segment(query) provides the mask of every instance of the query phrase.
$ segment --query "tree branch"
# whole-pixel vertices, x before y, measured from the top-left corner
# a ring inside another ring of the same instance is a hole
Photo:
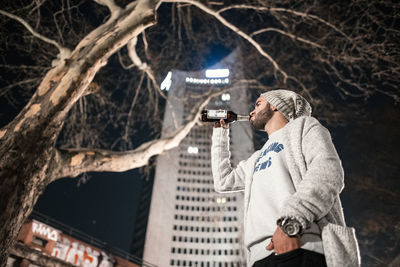
[[[145,29],[155,24],[156,20],[155,7],[158,3],[154,0],[143,0],[130,9],[125,9],[114,23],[106,23],[95,29],[80,41],[74,50],[69,60],[64,60],[58,65],[47,72],[32,98],[29,102],[16,118],[7,125],[4,129],[12,129],[16,132],[29,129],[34,129],[38,127],[37,131],[45,131],[45,127],[40,127],[42,122],[46,120],[46,125],[58,125],[53,128],[61,129],[62,122],[71,108],[76,102],[85,92],[98,70],[106,64],[108,59],[131,39],[139,34]],[[46,134],[59,134],[54,131],[47,131]],[[49,97],[44,100],[42,98],[46,93]],[[42,108],[45,102],[47,108]]]
[[[195,124],[199,123],[199,117],[200,113],[211,99],[227,91],[226,89],[221,91],[209,93],[206,99],[198,104],[193,110],[196,110],[189,117],[185,125],[181,126],[177,130],[166,137],[160,139],[147,142],[133,150],[121,152],[97,149],[62,149],[56,150],[56,154],[53,160],[53,166],[57,166],[53,171],[53,177],[52,181],[65,177],[75,177],[82,173],[94,171],[99,172],[109,171],[116,172],[122,172],[147,165],[149,159],[153,156],[158,155],[166,151],[177,147],[180,143],[187,135]]]
[[[23,85],[31,83],[34,83],[40,81],[40,78],[31,78],[33,79],[28,79],[20,81],[17,82],[4,87],[0,88],[0,97],[1,97],[8,93],[9,90],[14,87]]]
[[[148,44],[145,31],[143,31],[142,34],[142,39],[144,44],[144,48],[145,54],[147,59],[149,59],[148,46]]]
[[[317,48],[324,48],[324,47],[318,44],[303,38],[287,32],[280,29],[270,27],[262,29],[256,31],[249,35],[252,37],[259,34],[266,32],[272,31],[277,32],[283,35],[285,35],[295,40],[308,44]]]
[[[167,99],[166,95],[163,93],[156,80],[155,77],[154,73],[150,66],[145,62],[143,62],[137,54],[136,50],[137,38],[137,36],[129,41],[127,45],[128,53],[128,54],[134,65],[135,65],[141,70],[145,72],[152,82],[153,85],[164,99]]]
[[[62,60],[70,57],[71,53],[70,49],[67,48],[63,46],[54,40],[48,38],[40,34],[33,29],[26,21],[19,17],[3,10],[0,10],[0,14],[1,14],[17,21],[21,23],[32,35],[41,40],[48,43],[53,45],[59,50],[59,54],[58,57]]]
[[[271,11],[280,12],[284,12],[293,14],[298,16],[307,18],[319,21],[320,22],[331,28],[343,36],[349,41],[351,41],[351,38],[333,24],[315,15],[310,14],[293,10],[284,8],[270,8]]]
[[[137,86],[135,94],[130,106],[129,112],[128,113],[126,123],[124,134],[122,137],[122,140],[127,141],[129,136],[129,131],[131,119],[132,114],[133,110],[134,107],[138,98],[140,89],[142,87],[142,83],[145,75],[145,73],[142,73],[139,83]]]
[[[241,36],[255,47],[259,53],[267,59],[273,66],[275,70],[283,75],[283,80],[285,84],[289,76],[285,71],[281,69],[277,62],[266,52],[263,49],[259,43],[255,41],[252,37],[247,34],[234,25],[229,22],[223,17],[219,13],[219,12],[211,9],[203,4],[193,0],[166,0],[162,2],[181,3],[188,3],[197,7],[218,20],[224,25]]]
[[[338,79],[344,83],[345,83],[356,88],[361,92],[363,93],[359,94],[355,94],[351,93],[347,90],[345,90],[337,84],[337,86],[345,95],[355,97],[365,97],[369,95],[370,93],[368,90],[364,88],[359,84],[355,82],[350,79],[345,78],[333,64],[327,60],[320,58],[321,62],[325,63],[325,64],[331,68],[331,69],[335,74]]]
[[[110,20],[112,20],[117,17],[121,13],[122,9],[118,6],[115,4],[114,0],[93,0],[97,3],[101,5],[106,6],[109,10],[111,14]]]
[[[141,61],[140,57],[139,57],[136,52],[137,36],[129,41],[127,45],[128,53],[128,54],[134,65],[136,65],[140,70],[145,71],[150,67],[147,64],[147,63]]]
[[[216,12],[221,13],[227,11],[231,9],[251,9],[261,11],[280,12],[284,12],[293,14],[297,16],[303,17],[319,21],[320,22],[333,29],[345,37],[347,38],[345,39],[351,40],[352,39],[334,25],[323,19],[315,15],[310,14],[285,8],[264,7],[254,6],[242,4],[243,5],[233,5],[228,7],[222,8]]]

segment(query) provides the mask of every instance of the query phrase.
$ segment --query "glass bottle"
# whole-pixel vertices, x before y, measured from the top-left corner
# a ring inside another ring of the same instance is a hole
[[[231,123],[237,121],[249,121],[250,117],[249,115],[239,115],[232,111],[224,110],[203,110],[201,114],[201,120],[204,122],[219,122],[221,118],[222,120],[223,118],[226,123]]]

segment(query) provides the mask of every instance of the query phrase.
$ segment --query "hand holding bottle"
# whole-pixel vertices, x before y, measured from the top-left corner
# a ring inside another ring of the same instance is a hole
[[[229,129],[229,123],[227,123],[223,120],[225,119],[220,119],[220,121],[219,122],[215,122],[214,124],[214,128],[217,128],[221,127],[225,129]]]

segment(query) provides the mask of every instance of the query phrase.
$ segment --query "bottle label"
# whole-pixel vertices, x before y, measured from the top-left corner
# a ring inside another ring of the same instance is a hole
[[[207,113],[207,118],[210,119],[226,119],[227,117],[227,110],[208,110]]]

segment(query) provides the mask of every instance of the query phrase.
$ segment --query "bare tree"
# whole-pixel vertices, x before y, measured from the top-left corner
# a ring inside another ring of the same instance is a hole
[[[74,177],[87,171],[124,171],[146,165],[150,157],[177,146],[197,122],[197,114],[212,96],[222,92],[210,92],[201,99],[184,125],[178,126],[174,135],[160,139],[160,119],[164,105],[170,104],[158,85],[168,69],[199,69],[205,65],[203,55],[211,44],[222,43],[229,49],[240,47],[245,55],[245,78],[250,89],[265,90],[280,87],[289,88],[302,93],[311,101],[319,117],[334,123],[347,121],[350,115],[361,116],[353,110],[377,93],[385,95],[399,102],[399,4],[379,1],[350,1],[346,3],[327,4],[308,1],[297,3],[290,1],[235,1],[156,0],[118,1],[109,0],[73,1],[22,0],[18,2],[10,1],[0,10],[1,26],[1,51],[0,98],[18,109],[22,101],[23,107],[9,123],[0,129],[0,266],[6,262],[7,254],[24,220],[30,213],[38,197],[48,184],[62,177]],[[148,142],[134,140],[139,126],[146,127],[150,125],[152,133]]]

